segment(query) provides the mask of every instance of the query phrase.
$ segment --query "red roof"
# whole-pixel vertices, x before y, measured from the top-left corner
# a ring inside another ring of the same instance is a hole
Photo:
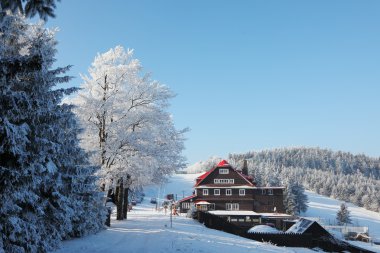
[[[193,195],[192,195],[187,197],[186,197],[180,200],[178,200],[178,202],[182,202],[193,198],[197,196]]]
[[[222,160],[217,166],[218,167],[226,166],[230,166],[228,162],[226,160]]]
[[[219,162],[217,166],[206,172],[197,178],[196,182],[197,183],[193,186],[196,187],[211,173],[217,168],[220,167],[231,167],[231,165],[225,160],[221,160],[223,161]],[[249,177],[235,170],[244,180],[246,180],[248,184],[253,185],[254,185],[251,181]]]
[[[203,174],[197,178],[197,181],[194,187],[198,186],[207,176],[217,168],[220,167],[226,167],[231,165],[225,160],[221,160],[223,161],[219,162],[217,166],[211,169]]]
[[[204,179],[205,178],[211,173],[212,169],[208,171],[203,174],[196,179]]]

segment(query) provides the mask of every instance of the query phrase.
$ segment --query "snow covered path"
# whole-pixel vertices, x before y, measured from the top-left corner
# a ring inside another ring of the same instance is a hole
[[[134,208],[128,215],[128,221],[119,221],[113,220],[110,228],[95,235],[85,237],[64,242],[62,248],[54,253],[104,253],[109,252],[116,253],[127,252],[150,253],[187,252],[191,253],[196,252],[204,253],[215,252],[221,253],[266,252],[312,252],[311,250],[290,248],[282,248],[250,240],[219,231],[208,229],[194,220],[181,216],[177,216],[173,217],[173,227],[170,229],[170,217],[161,212],[154,211],[153,205],[146,202]]]

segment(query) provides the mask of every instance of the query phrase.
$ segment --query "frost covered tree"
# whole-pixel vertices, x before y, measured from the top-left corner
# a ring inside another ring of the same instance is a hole
[[[248,166],[249,172],[260,185],[271,184],[270,177],[278,177],[279,180],[284,182],[291,178],[296,178],[305,188],[326,196],[335,198],[344,201],[349,201],[355,204],[377,212],[380,210],[380,200],[379,196],[380,188],[380,158],[372,158],[362,155],[355,155],[339,151],[335,152],[329,150],[317,148],[304,148],[282,148],[278,149],[249,152],[244,154],[230,154],[230,158],[240,163],[245,159],[249,160]]]
[[[22,17],[8,13],[0,21],[0,160],[0,194],[2,202],[0,206],[0,252],[45,252],[54,249],[62,239],[96,231],[103,227],[103,213],[99,196],[94,190],[93,167],[89,166],[84,151],[79,148],[77,139],[78,129],[70,106],[61,104],[62,96],[72,93],[76,89],[52,89],[55,85],[69,81],[69,77],[63,75],[69,67],[53,69],[55,50],[55,32],[43,28],[42,24],[28,25]],[[83,167],[87,168],[87,174],[78,175],[78,170]]]
[[[102,166],[100,174],[106,190],[126,181],[127,176],[131,177],[131,187],[139,187],[149,183],[162,181],[165,176],[184,166],[184,159],[181,155],[184,139],[183,135],[186,130],[176,130],[171,116],[167,111],[169,100],[174,96],[168,87],[153,80],[146,74],[142,74],[142,67],[138,60],[133,57],[133,50],[125,50],[120,45],[106,52],[97,56],[89,69],[89,76],[83,76],[83,81],[79,95],[71,101],[77,105],[76,112],[85,131],[82,136],[82,144],[84,148],[93,154],[92,159],[93,164]]]
[[[352,222],[350,216],[350,211],[348,209],[347,205],[344,203],[342,203],[340,207],[340,210],[338,210],[336,218],[337,220],[338,225],[340,225],[351,224]]]
[[[293,182],[289,181],[286,186],[286,189],[284,193],[284,205],[287,213],[294,215],[297,215],[301,213],[306,211],[308,207],[307,204],[308,200],[307,196],[304,192],[304,188],[301,184],[297,182]]]
[[[16,14],[19,12],[27,17],[34,17],[37,13],[40,18],[46,21],[50,17],[55,17],[54,10],[56,7],[56,0],[0,0],[0,11],[10,11]]]
[[[212,156],[207,159],[208,160],[202,161],[200,161],[194,164],[187,167],[186,169],[187,173],[198,173],[207,171],[215,167],[223,158],[216,156]]]

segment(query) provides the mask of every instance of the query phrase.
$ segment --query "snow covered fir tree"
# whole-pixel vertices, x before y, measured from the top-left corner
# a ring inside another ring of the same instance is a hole
[[[57,84],[68,82],[69,78],[64,74],[70,67],[52,68],[56,51],[55,31],[45,29],[42,24],[28,24],[23,17],[8,13],[0,19],[0,112],[0,193],[2,202],[0,206],[0,252],[45,252],[56,248],[62,239],[92,233],[102,229],[105,215],[100,196],[96,189],[93,174],[97,168],[89,165],[86,155],[79,146],[77,137],[79,130],[71,106],[62,103],[62,97],[75,91],[77,89],[54,89]]]
[[[344,203],[342,203],[338,212],[336,218],[338,226],[339,225],[344,225],[351,224],[352,222],[350,216],[350,211],[348,209],[347,205]]]
[[[284,194],[284,205],[287,213],[290,214],[295,215],[299,215],[303,212],[306,212],[308,207],[307,203],[308,201],[307,195],[305,194],[305,190],[304,188],[300,183],[296,182],[289,181],[285,183],[285,187],[286,187]]]

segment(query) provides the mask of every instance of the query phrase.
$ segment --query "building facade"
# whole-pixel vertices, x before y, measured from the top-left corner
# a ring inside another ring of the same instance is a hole
[[[283,196],[284,187],[259,187],[253,182],[252,177],[248,176],[246,163],[242,171],[234,169],[227,161],[223,160],[215,167],[198,177],[194,186],[194,194],[179,201],[179,204],[181,212],[187,212],[193,206],[200,210],[209,211],[217,210],[234,211],[252,211],[258,213],[284,213]]]

